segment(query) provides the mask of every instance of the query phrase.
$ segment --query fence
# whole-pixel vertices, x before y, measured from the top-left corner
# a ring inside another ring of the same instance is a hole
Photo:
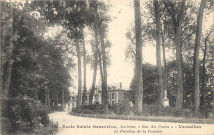
[[[69,114],[76,116],[86,117],[93,118],[110,119],[114,119],[127,120],[131,120],[146,121],[161,122],[165,122],[182,123],[192,123],[209,124],[214,124],[214,120],[212,119],[201,119],[185,118],[186,117],[180,118],[170,117],[164,116],[156,117],[146,116],[148,117],[143,116],[121,115],[114,115],[98,114],[92,114],[76,113],[72,112]]]

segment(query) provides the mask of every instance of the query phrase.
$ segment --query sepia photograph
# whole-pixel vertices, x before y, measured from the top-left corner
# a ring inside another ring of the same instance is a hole
[[[136,135],[214,135],[214,0],[0,0],[0,135]]]

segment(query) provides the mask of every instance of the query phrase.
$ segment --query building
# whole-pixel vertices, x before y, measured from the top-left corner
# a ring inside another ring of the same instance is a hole
[[[128,91],[127,90],[123,90],[122,87],[122,83],[115,83],[117,84],[112,84],[108,85],[108,87],[107,96],[109,105],[121,104],[126,102],[129,101],[128,95]],[[102,92],[101,87],[98,86],[98,88],[96,88],[94,94],[92,103],[95,104],[101,104],[102,102]],[[90,92],[87,92],[86,95],[86,99],[85,103],[82,103],[82,105],[87,105],[89,104],[89,100]]]
[[[92,102],[94,104],[101,104],[102,100],[102,91],[96,88],[94,92],[94,94]],[[82,105],[89,105],[90,92],[87,92],[86,95],[86,100],[84,104],[82,102]],[[82,95],[82,100],[83,98],[83,93]]]
[[[66,102],[65,111],[71,112],[70,111],[74,108],[76,108],[76,97],[73,91],[71,94],[71,98],[67,104]]]
[[[108,89],[107,93],[108,103],[110,105],[122,104],[125,103],[130,102],[129,99],[128,94],[128,90],[126,90],[122,89],[122,83],[114,83],[116,84],[112,84],[108,85]],[[98,85],[99,86],[95,89],[93,98],[92,103],[95,104],[101,104],[102,102],[102,90],[100,86]],[[66,102],[65,111],[71,112],[73,108],[76,108],[76,103],[77,97],[73,91],[71,94],[71,98],[69,102],[67,104]],[[89,90],[86,94],[86,99],[85,103],[80,103],[83,105],[89,105],[89,99],[90,93]],[[82,96],[83,98],[83,93]]]
[[[128,91],[126,90],[118,89],[114,89],[112,90],[108,90],[108,96],[107,94],[108,98],[108,101],[110,105],[121,104],[125,103],[125,102],[129,101],[128,96]]]

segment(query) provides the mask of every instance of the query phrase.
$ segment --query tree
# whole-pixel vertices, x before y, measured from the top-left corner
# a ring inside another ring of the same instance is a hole
[[[194,99],[195,115],[198,115],[199,111],[200,101],[200,96],[199,79],[199,53],[200,43],[202,31],[203,14],[206,3],[207,0],[202,0],[200,6],[198,15],[197,20],[197,28],[195,41],[194,56]]]
[[[160,48],[161,40],[161,27],[160,18],[159,7],[158,0],[154,0],[155,15],[156,25],[156,59],[158,74],[158,81],[159,91],[159,95],[160,105],[163,105],[164,92],[163,87],[162,73],[161,64],[161,52]]]
[[[4,4],[6,19],[10,18],[7,13],[8,12],[14,10],[13,15],[12,24],[13,32],[12,36],[10,35],[11,29],[4,31],[4,35],[1,35],[3,39],[2,41],[4,46],[0,46],[4,48],[4,57],[5,62],[3,64],[3,78],[10,81],[8,92],[8,98],[12,99],[21,96],[26,96],[34,99],[35,100],[39,100],[44,103],[50,106],[54,95],[59,92],[64,93],[62,92],[68,93],[69,82],[70,76],[67,69],[64,64],[65,61],[63,52],[63,47],[58,44],[58,42],[52,41],[47,41],[42,37],[45,31],[46,23],[40,18],[36,18],[32,15],[30,15],[31,10],[24,12],[23,11],[27,9],[23,5],[22,9],[15,7],[21,3],[10,3],[15,5],[12,10],[9,8],[11,8],[7,2],[3,2]],[[8,47],[12,44],[6,40],[12,37],[13,48]],[[8,80],[8,70],[11,77]],[[11,60],[12,61],[11,68],[9,64]],[[65,96],[67,100],[70,96]],[[9,27],[5,25],[5,28]],[[9,48],[10,51],[6,50]],[[60,101],[63,102],[63,99]]]
[[[80,40],[83,39],[83,31],[82,31],[87,23],[86,24],[87,18],[91,15],[88,11],[87,5],[86,1],[66,1],[62,2],[58,1],[50,1],[40,2],[37,1],[33,3],[37,4],[40,8],[35,9],[39,11],[45,16],[48,22],[55,24],[59,24],[66,28],[68,33],[68,37],[72,40],[76,48],[76,52],[78,61],[78,88],[77,105],[78,108],[81,104],[82,84],[82,79],[81,60],[81,53],[80,55],[81,49],[80,45]]]
[[[141,21],[140,4],[140,0],[134,0],[134,4],[135,22],[135,28],[136,46],[135,64],[135,66],[134,79],[136,83],[135,84],[135,106],[136,110],[138,113],[142,112],[142,108],[143,90],[142,69],[142,48],[141,25]]]
[[[94,67],[93,67],[94,69],[93,74],[93,78],[91,92],[89,98],[89,104],[92,104],[93,96],[94,96],[95,86],[96,80],[97,70],[98,56],[97,51],[98,53],[98,20],[97,5],[97,1],[93,1],[95,2],[91,4],[95,4],[91,6],[94,6],[94,11],[93,9],[95,17],[94,18],[94,27],[93,25],[94,29],[94,33],[95,43],[94,58]]]
[[[92,1],[91,3],[92,9],[94,16],[94,21],[92,27],[91,27],[94,32],[95,44],[91,44],[95,46],[96,47],[92,47],[94,52],[93,53],[95,59],[93,61],[94,67],[93,65],[94,71],[93,80],[92,84],[92,88],[90,96],[90,100],[89,102],[91,105],[93,97],[95,88],[95,84],[97,71],[98,62],[98,57],[102,57],[101,59],[99,58],[99,60],[102,60],[102,62],[100,61],[102,64],[101,66],[99,63],[100,67],[100,72],[102,72],[104,73],[101,73],[102,83],[102,104],[107,105],[107,67],[106,50],[106,43],[104,40],[105,37],[106,39],[106,30],[108,26],[108,22],[110,21],[109,15],[108,14],[109,6],[104,3],[105,2]],[[101,54],[99,54],[99,52],[99,44],[100,42]]]
[[[126,33],[126,38],[127,38],[129,42],[128,41],[128,46],[127,46],[125,54],[126,54],[126,58],[127,60],[131,60],[131,61],[134,65],[135,62],[136,48],[135,49],[136,45],[136,44],[134,40],[135,40],[135,36],[133,35],[135,35],[134,31],[135,31],[133,27]]]
[[[180,4],[177,4],[181,6],[179,6],[179,10],[176,11],[176,4],[168,0],[165,0],[165,6],[167,9],[167,10],[171,17],[173,23],[173,27],[174,43],[176,46],[176,57],[177,75],[177,88],[176,105],[176,110],[178,110],[182,108],[183,106],[183,75],[182,62],[182,58],[181,41],[181,26],[184,14],[185,6],[185,0],[182,0]]]
[[[83,86],[84,84],[83,91],[83,99],[82,103],[84,104],[86,100],[86,93],[87,89],[86,82],[86,53],[85,44],[84,33],[83,36],[82,40],[83,48],[83,64],[84,74],[83,72],[84,76],[84,80],[83,83],[84,81]]]
[[[102,58],[103,64],[102,62],[103,66],[102,64],[103,69],[103,73],[102,88],[102,103],[103,105],[107,105],[108,104],[107,97],[107,67],[106,63],[107,65],[106,58],[105,46],[104,41],[104,35],[103,31],[106,31],[101,29],[100,29],[99,33],[100,31],[99,35],[101,43],[101,48]]]
[[[2,91],[1,91],[3,96],[4,95],[5,97],[9,97],[9,88],[11,80],[11,74],[13,63],[13,59],[12,59],[14,47],[14,29],[13,31],[14,23],[14,8],[13,3],[10,2],[9,4],[1,2],[1,7],[3,3],[4,4],[6,4],[3,6],[6,6],[5,11],[7,11],[2,13],[5,13],[1,17],[3,21],[7,22],[5,26],[2,27],[10,29],[9,30],[9,31],[5,29],[5,31],[3,28],[3,35],[1,35],[1,39],[3,39],[1,46],[1,55],[1,60],[5,60],[2,57],[5,57],[6,55],[6,62],[2,61],[1,66],[2,64],[1,71],[3,68],[2,74],[4,75],[0,76],[3,78],[1,87]],[[7,40],[9,40],[9,42],[3,42]],[[10,24],[7,24],[8,23]],[[9,47],[6,47],[7,46]],[[8,53],[5,53],[6,52]]]
[[[207,57],[206,59],[207,55],[208,45],[209,38],[211,34],[214,30],[214,28],[212,28],[210,32],[209,32],[205,38],[204,43],[205,46],[204,47],[203,62],[202,71],[203,69],[202,73],[201,77],[202,75],[202,84],[201,88],[202,96],[202,104],[201,102],[202,106],[205,106],[206,95],[205,82],[206,67],[205,64],[206,66],[206,61]]]
[[[214,55],[214,45],[213,44],[214,42],[212,38],[212,44],[210,48],[211,52],[211,70],[213,74],[214,70],[214,63],[213,59]],[[212,104],[212,112],[214,115],[214,93],[212,90],[211,94],[212,92],[212,102],[211,100]],[[212,89],[214,86],[214,82],[213,84],[214,80],[214,76],[213,75],[211,76],[212,82]],[[212,35],[214,35],[213,33]]]
[[[148,63],[146,63],[142,65],[143,82],[143,103],[146,104],[159,104],[158,98],[159,96],[159,92],[157,80],[158,76],[157,69],[156,71],[156,66],[153,65]],[[135,80],[133,79],[130,85],[129,98],[129,100],[133,102],[133,105],[135,102],[135,87],[134,83]]]
[[[78,108],[81,104],[81,97],[82,91],[81,93],[82,89],[82,79],[81,64],[81,59],[80,48],[79,39],[77,39],[73,42],[75,42],[76,49],[78,62],[78,91],[77,102],[77,106]]]
[[[99,48],[98,52],[99,66],[100,73],[101,81],[102,82],[104,78],[103,71],[102,57],[100,49]]]

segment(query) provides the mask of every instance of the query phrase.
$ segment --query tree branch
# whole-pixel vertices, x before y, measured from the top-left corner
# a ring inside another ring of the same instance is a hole
[[[164,0],[165,8],[166,6],[167,10],[171,16],[172,20],[174,24],[178,24],[177,23],[175,16],[175,13],[174,6],[171,2]],[[171,7],[171,11],[170,9]],[[170,8],[169,9],[169,7],[170,7]]]
[[[178,24],[181,24],[181,21],[183,17],[184,13],[185,4],[185,0],[182,0],[181,7],[177,20]]]

